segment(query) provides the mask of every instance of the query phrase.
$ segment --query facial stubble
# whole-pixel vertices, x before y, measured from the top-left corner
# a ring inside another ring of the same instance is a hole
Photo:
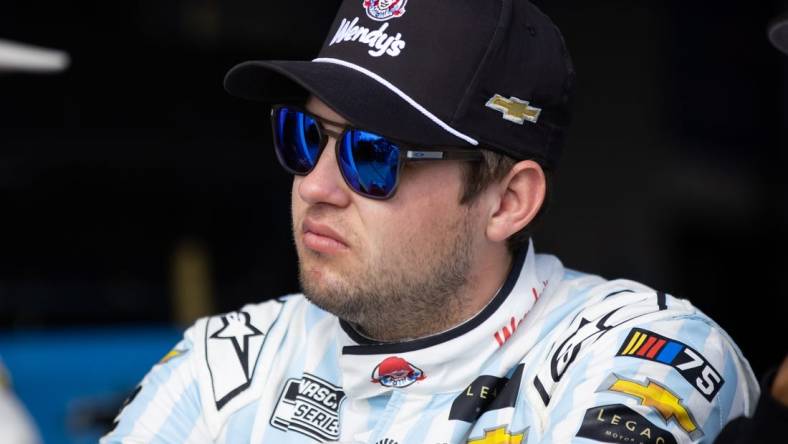
[[[444,227],[430,227],[430,231],[437,234],[427,243],[402,240],[398,245],[399,249],[387,248],[380,254],[374,255],[375,259],[364,265],[344,272],[342,279],[336,280],[327,285],[320,285],[305,267],[303,259],[299,262],[300,280],[304,294],[312,303],[352,324],[362,333],[374,339],[389,341],[421,337],[449,329],[463,320],[466,292],[462,291],[467,283],[472,257],[472,228],[470,210]]]

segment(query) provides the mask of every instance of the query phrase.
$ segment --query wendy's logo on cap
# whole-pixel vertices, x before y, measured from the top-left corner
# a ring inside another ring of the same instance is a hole
[[[383,21],[402,16],[405,12],[405,6],[408,0],[363,0],[363,5],[369,18],[378,21]]]
[[[398,32],[394,35],[390,35],[385,31],[389,28],[389,23],[383,23],[379,29],[374,30],[358,25],[360,19],[356,17],[351,21],[343,18],[335,34],[329,43],[329,46],[345,42],[358,42],[369,46],[368,54],[374,57],[379,57],[385,54],[394,57],[399,55],[406,45],[406,41],[402,38],[402,34]]]
[[[371,382],[380,384],[386,387],[403,388],[426,378],[422,370],[414,366],[401,357],[393,356],[385,359],[373,369]]]

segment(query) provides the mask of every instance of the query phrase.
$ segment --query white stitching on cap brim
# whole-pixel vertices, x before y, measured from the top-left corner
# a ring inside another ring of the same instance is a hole
[[[417,110],[423,115],[451,134],[473,145],[479,145],[477,140],[453,128],[433,114],[413,99],[391,83],[377,74],[362,67],[340,59],[330,58],[315,58],[313,62],[337,64],[354,70],[368,76],[396,94]]]

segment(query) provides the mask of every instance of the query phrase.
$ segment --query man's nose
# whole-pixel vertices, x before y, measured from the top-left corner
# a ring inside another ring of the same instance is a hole
[[[347,206],[350,202],[350,195],[351,191],[347,186],[342,176],[337,163],[335,147],[336,139],[329,136],[326,146],[323,150],[314,169],[307,176],[296,176],[297,186],[297,191],[301,199],[310,204],[324,203],[340,207]]]

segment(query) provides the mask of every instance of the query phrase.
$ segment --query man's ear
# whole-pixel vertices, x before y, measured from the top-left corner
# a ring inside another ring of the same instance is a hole
[[[494,242],[502,242],[529,224],[537,215],[544,201],[547,187],[545,174],[541,166],[537,162],[530,160],[524,160],[515,164],[507,175],[498,184],[491,186],[495,191],[498,204],[488,221],[486,232],[487,238]]]

